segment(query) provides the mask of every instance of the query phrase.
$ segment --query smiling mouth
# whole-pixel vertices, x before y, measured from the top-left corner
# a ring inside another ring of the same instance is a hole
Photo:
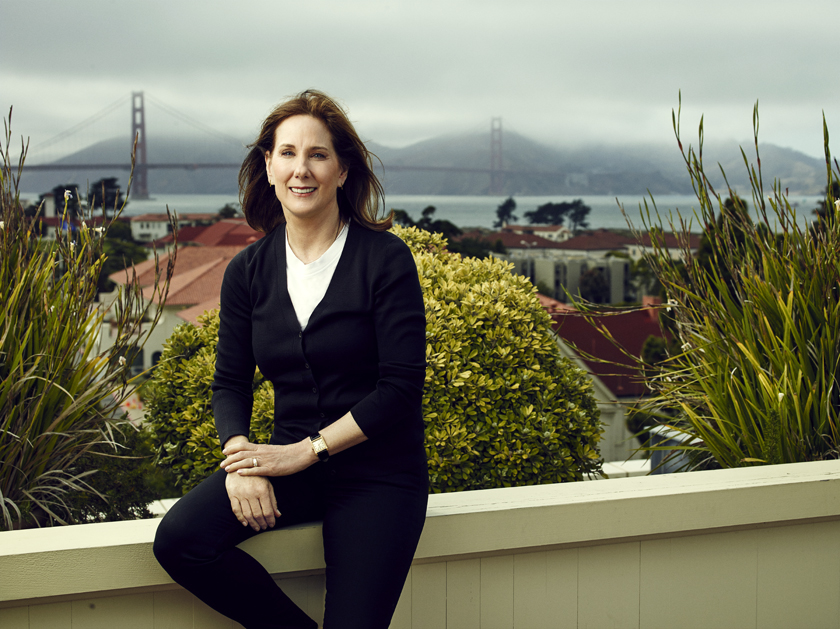
[[[307,187],[303,188],[297,187],[290,187],[290,189],[293,193],[298,194],[307,194],[312,192],[316,189],[313,187]]]

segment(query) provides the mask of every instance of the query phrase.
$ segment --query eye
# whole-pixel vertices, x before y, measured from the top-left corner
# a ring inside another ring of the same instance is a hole
[[[325,159],[326,157],[327,156],[322,153],[319,152],[313,153],[312,157],[318,159]]]
[[[294,155],[293,151],[289,149],[285,149],[285,150],[280,151],[280,155],[283,156],[292,156]]]

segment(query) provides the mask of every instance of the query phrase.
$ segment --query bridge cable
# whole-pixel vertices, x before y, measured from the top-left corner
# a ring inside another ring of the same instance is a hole
[[[243,140],[216,130],[209,126],[197,121],[146,93],[144,97],[161,109],[166,113],[203,132],[213,136],[226,142],[234,144],[242,149],[245,145]]]
[[[98,121],[123,105],[132,95],[126,94],[117,101],[109,105],[102,110],[70,128],[32,147],[32,151],[40,151],[76,133]]]

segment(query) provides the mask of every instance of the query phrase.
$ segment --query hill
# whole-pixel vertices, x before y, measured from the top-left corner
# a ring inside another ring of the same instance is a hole
[[[598,195],[691,194],[690,181],[677,146],[647,145],[594,145],[572,148],[554,148],[509,131],[503,137],[503,195]],[[490,193],[490,176],[485,172],[464,172],[460,169],[490,169],[490,148],[488,134],[475,133],[436,137],[400,149],[369,142],[368,146],[384,164],[384,171],[376,165],[388,194],[449,195],[482,195]],[[824,162],[790,149],[767,144],[760,147],[765,184],[770,187],[774,178],[780,179],[784,187],[797,194],[821,194],[825,179]],[[149,170],[149,188],[152,193],[209,194],[235,194],[237,190],[237,168],[217,169]],[[240,146],[211,139],[197,148],[191,139],[149,137],[147,161],[163,163],[241,163],[245,153],[245,142]],[[124,185],[128,172],[121,170],[79,171],[24,173],[21,188],[28,191],[47,191],[60,183],[86,183],[107,176],[117,176]],[[717,162],[722,164],[734,188],[745,195],[749,189],[749,182],[738,145],[731,143],[707,144],[704,150],[704,160],[710,173],[718,171],[708,166]],[[116,138],[99,143],[60,160],[69,164],[98,163],[126,163],[129,158],[129,140]],[[453,169],[441,171],[389,170],[389,166],[431,166]],[[718,174],[713,182],[717,188],[723,185],[723,178]]]

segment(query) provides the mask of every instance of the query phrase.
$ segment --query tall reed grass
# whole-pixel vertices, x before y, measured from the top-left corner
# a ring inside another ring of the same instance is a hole
[[[172,260],[166,270],[159,269],[155,295],[149,302],[143,299],[140,287],[133,282],[119,291],[111,309],[96,301],[98,276],[105,260],[102,247],[109,223],[119,217],[122,207],[115,207],[113,217],[107,217],[100,228],[93,228],[92,216],[83,209],[79,229],[60,229],[54,241],[41,237],[38,221],[24,215],[19,196],[19,184],[28,146],[22,140],[19,160],[11,155],[11,109],[4,123],[4,142],[0,142],[0,355],[0,528],[9,528],[70,522],[70,495],[74,492],[96,492],[87,481],[94,470],[80,471],[79,460],[85,453],[121,457],[121,431],[131,430],[119,408],[134,384],[129,372],[132,354],[140,348],[159,319],[172,270]],[[116,337],[113,347],[100,351],[100,330],[107,311]],[[65,198],[63,223],[70,225]]]
[[[680,109],[673,114],[673,128],[699,204],[692,216],[661,216],[652,197],[640,208],[645,231],[656,234],[667,228],[680,237],[681,256],[672,259],[662,238],[656,238],[645,256],[665,290],[667,314],[678,347],[647,382],[654,394],[641,408],[683,435],[693,466],[713,465],[732,467],[837,458],[840,433],[840,231],[838,200],[833,197],[840,169],[830,155],[828,126],[823,122],[827,185],[826,212],[810,225],[797,214],[780,182],[765,183],[758,148],[759,113],[757,103],[753,115],[754,163],[741,151],[750,178],[752,203],[756,211],[753,217],[727,207],[725,198],[738,198],[727,182],[724,191],[715,190],[708,178],[703,158],[704,129],[701,117],[698,148],[684,147],[680,134]],[[707,262],[692,254],[687,235],[697,226],[704,230],[711,245]]]

